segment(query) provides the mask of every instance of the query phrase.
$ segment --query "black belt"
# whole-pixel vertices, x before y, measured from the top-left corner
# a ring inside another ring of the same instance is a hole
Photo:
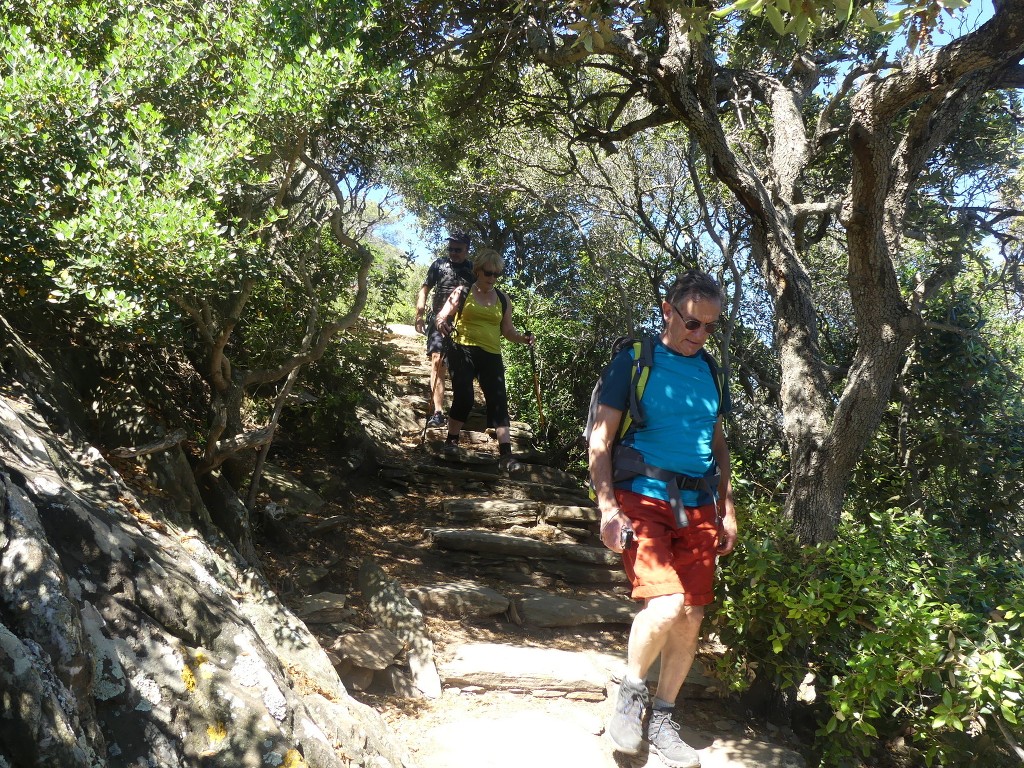
[[[659,480],[666,483],[670,505],[675,515],[677,527],[681,528],[688,526],[689,520],[680,496],[680,490],[706,491],[717,506],[717,491],[721,475],[717,465],[713,466],[711,474],[701,477],[695,477],[671,471],[645,463],[641,453],[630,446],[616,445],[613,451],[613,482],[620,482],[640,475]]]

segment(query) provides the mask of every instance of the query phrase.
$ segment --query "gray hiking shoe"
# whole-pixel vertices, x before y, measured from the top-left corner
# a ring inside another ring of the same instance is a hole
[[[426,422],[426,426],[429,428],[439,428],[444,426],[447,422],[446,418],[440,411],[436,411]]]
[[[607,729],[608,735],[617,751],[627,754],[634,755],[639,752],[643,741],[643,718],[649,702],[649,693],[644,683],[635,684],[624,678],[619,688],[614,712]]]
[[[500,472],[510,475],[517,473],[523,469],[523,464],[514,458],[512,454],[506,454],[499,457],[498,466]]]
[[[698,752],[683,741],[679,734],[679,725],[671,719],[671,712],[658,710],[653,710],[647,728],[647,736],[651,750],[655,752],[665,764],[673,768],[699,768],[700,762]]]

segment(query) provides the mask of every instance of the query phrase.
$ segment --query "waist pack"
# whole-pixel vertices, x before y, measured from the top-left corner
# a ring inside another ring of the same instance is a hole
[[[647,464],[640,452],[633,448],[620,443],[614,446],[612,455],[613,477],[614,484],[639,476],[643,476],[665,482],[670,505],[674,513],[677,527],[685,527],[690,523],[680,495],[681,490],[703,491],[709,495],[713,503],[718,504],[718,490],[721,474],[715,463],[707,474],[701,477],[694,477]]]

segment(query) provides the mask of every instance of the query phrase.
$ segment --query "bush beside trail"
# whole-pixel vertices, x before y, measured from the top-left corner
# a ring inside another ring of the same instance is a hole
[[[712,622],[727,650],[720,666],[735,690],[766,688],[797,693],[792,709],[809,709],[814,721],[816,749],[824,766],[859,765],[859,758],[878,757],[887,750],[903,753],[913,764],[1010,766],[1013,741],[1003,737],[1021,722],[1024,660],[1024,565],[963,550],[948,532],[928,523],[920,513],[895,509],[870,514],[870,523],[846,523],[833,543],[801,548],[779,531],[779,510],[753,505],[745,522],[744,545],[721,564],[724,595]]]

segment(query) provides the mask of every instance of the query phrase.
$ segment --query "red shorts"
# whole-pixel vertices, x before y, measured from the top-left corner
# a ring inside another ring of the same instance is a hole
[[[676,529],[674,514],[668,502],[623,490],[615,490],[615,496],[622,512],[629,517],[636,535],[637,544],[622,554],[625,571],[633,586],[632,597],[636,600],[683,593],[686,605],[703,606],[713,602],[713,587],[718,541],[718,516],[715,504],[687,508],[690,525]]]

